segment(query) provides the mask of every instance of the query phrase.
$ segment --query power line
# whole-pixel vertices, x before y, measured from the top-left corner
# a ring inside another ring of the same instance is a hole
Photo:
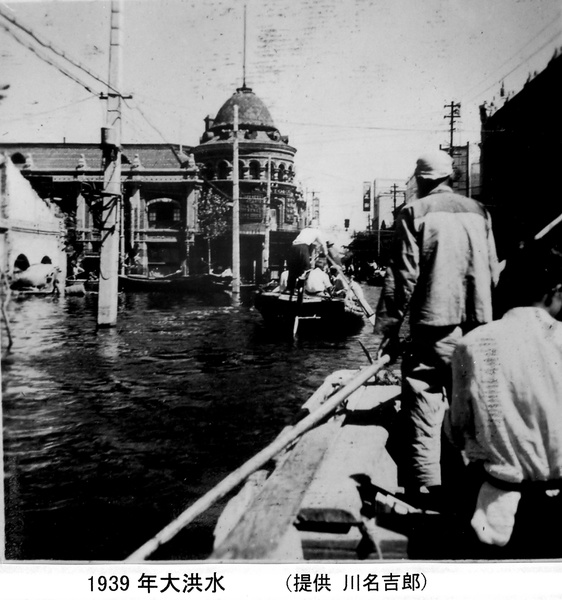
[[[77,68],[81,70],[111,90],[115,93],[119,94],[120,92],[114,88],[104,79],[94,73],[89,69],[74,59],[69,57],[65,52],[58,49],[49,42],[41,38],[29,28],[20,23],[13,17],[7,14],[0,8],[0,16],[7,20],[14,25],[23,31],[39,44],[61,57]]]
[[[328,123],[318,124],[320,123],[309,123],[285,121],[280,120],[279,122],[289,125],[309,126],[323,128],[321,127],[344,129],[357,129],[368,130],[385,131],[408,132],[421,132],[434,133],[440,131],[439,129],[406,128],[360,125],[352,125]]]
[[[54,67],[61,73],[72,80],[77,83],[93,95],[99,95],[91,87],[79,78],[68,71],[63,67],[54,62],[49,58],[43,55],[35,48],[24,41],[13,31],[5,24],[0,23],[0,26],[19,43],[34,53],[41,60]]]
[[[505,74],[498,80],[493,83],[484,90],[475,95],[471,98],[464,102],[472,102],[477,98],[481,96],[497,85],[527,62],[551,43],[562,34],[562,31],[558,31],[557,33],[552,36],[542,45],[530,55]]]
[[[32,119],[41,116],[47,115],[82,103],[93,99],[97,97],[91,95],[87,97],[68,104],[63,105],[47,111],[37,112],[32,113],[32,112],[23,113],[21,116],[16,117],[12,117],[8,115],[2,118],[4,120],[9,120],[10,122],[17,121],[25,119]]]
[[[472,86],[463,94],[462,99],[467,95],[472,92],[472,90],[476,89],[483,84],[489,79],[494,76],[494,73],[496,73],[502,69],[508,64],[524,50],[541,35],[545,31],[553,24],[557,24],[557,21],[551,21],[544,27],[515,53],[509,58],[502,63],[493,73],[486,77],[480,82]],[[496,82],[492,85],[495,85],[500,82]],[[478,93],[476,97],[477,97],[481,94]],[[527,59],[522,62],[525,62],[529,59]],[[469,102],[473,99],[466,101]],[[524,63],[520,63],[520,65]]]

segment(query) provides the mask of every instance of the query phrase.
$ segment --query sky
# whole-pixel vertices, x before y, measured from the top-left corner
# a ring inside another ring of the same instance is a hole
[[[454,144],[477,144],[480,138],[479,105],[485,101],[500,106],[506,100],[499,95],[502,82],[506,94],[519,92],[531,72],[541,72],[562,42],[561,0],[209,0],[123,0],[123,58],[122,93],[133,96],[124,105],[123,141],[198,145],[207,114],[213,116],[243,82],[245,53],[246,82],[268,107],[277,127],[297,150],[295,161],[298,182],[306,193],[316,192],[320,199],[322,228],[329,230],[343,229],[344,219],[350,219],[350,232],[367,228],[367,214],[362,211],[363,182],[377,181],[377,190],[389,189],[393,182],[401,187],[412,174],[418,154],[449,143],[448,103],[461,103],[461,120],[456,123]],[[0,16],[0,84],[10,84],[0,105],[0,142],[98,142],[107,107],[98,94],[108,91],[105,84],[68,65],[69,72],[78,76],[85,88],[37,56],[29,47],[61,66],[69,63]],[[11,16],[43,42],[64,53],[106,83],[108,75],[110,1],[49,1],[0,3],[0,12]],[[246,33],[244,37],[244,4],[246,8]]]

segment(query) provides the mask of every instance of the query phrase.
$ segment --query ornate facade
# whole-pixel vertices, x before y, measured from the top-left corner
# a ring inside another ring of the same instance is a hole
[[[297,149],[289,145],[287,137],[281,135],[264,103],[250,88],[242,86],[222,106],[214,119],[208,116],[205,120],[205,130],[197,147],[193,148],[195,159],[201,170],[202,180],[232,198],[233,176],[234,105],[238,105],[239,179],[241,249],[241,270],[243,278],[250,279],[254,272],[258,277],[269,267],[278,268],[282,263],[287,245],[305,223],[306,213],[306,203],[296,188],[294,158]],[[222,240],[216,240],[215,245],[221,255],[228,255],[228,235]]]
[[[194,248],[197,229],[197,203],[200,185],[197,168],[192,157],[180,147],[158,144],[123,145],[122,160],[122,173],[123,199],[121,216],[124,226],[121,230],[121,256],[140,273],[158,272],[164,274],[181,269],[189,273],[194,260]],[[81,257],[87,270],[96,270],[99,259],[100,235],[98,227],[103,199],[103,181],[102,150],[98,144],[5,144],[0,147],[12,160],[40,196],[59,206],[66,216],[68,258]]]
[[[230,213],[226,214],[227,231],[208,240],[201,231],[198,210],[201,194],[204,189],[220,192],[223,198],[232,199],[234,104],[239,106],[239,166],[241,261],[241,279],[252,281],[268,276],[269,268],[278,269],[283,263],[288,246],[306,220],[306,204],[295,185],[294,158],[296,151],[276,127],[266,106],[248,87],[241,87],[223,105],[214,119],[206,118],[206,127],[198,146],[193,148],[163,144],[123,144],[121,171],[123,198],[121,214],[121,258],[134,272],[166,274],[180,269],[186,274],[213,266],[229,266],[232,254],[232,242]],[[0,146],[41,197],[58,206],[66,216],[68,259],[80,258],[87,270],[97,270],[99,261],[101,207],[104,201],[103,190],[104,179],[102,150],[99,144],[53,143],[7,143]],[[210,253],[214,264],[206,264]]]

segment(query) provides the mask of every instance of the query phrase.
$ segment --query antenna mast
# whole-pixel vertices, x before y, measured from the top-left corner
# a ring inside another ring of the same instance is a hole
[[[244,15],[243,38],[243,86],[245,89],[246,85],[246,24],[247,26],[246,11],[247,8],[245,4],[244,7]]]

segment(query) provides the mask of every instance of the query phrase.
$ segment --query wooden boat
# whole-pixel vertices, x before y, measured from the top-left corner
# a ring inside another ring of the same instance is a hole
[[[66,288],[74,288],[76,285],[76,290],[80,286],[84,288],[84,293],[99,293],[99,279],[90,279],[70,278],[66,278]]]
[[[355,331],[361,328],[364,323],[364,311],[350,294],[342,297],[314,296],[303,294],[299,297],[297,293],[292,295],[286,292],[264,291],[258,291],[255,296],[254,305],[267,323],[271,325],[291,328],[295,326],[308,328],[321,326],[328,331],[334,330]]]
[[[128,558],[132,562],[146,559],[217,501],[235,489],[241,490],[225,505],[214,531],[214,548],[209,561],[263,561],[295,562],[305,560],[366,560],[411,558],[412,539],[422,538],[426,547],[434,540],[443,540],[444,523],[438,513],[412,506],[403,500],[397,480],[397,467],[391,447],[400,403],[400,386],[375,384],[374,377],[389,359],[385,357],[376,363],[357,371],[339,371],[330,375],[302,407],[307,416],[282,432],[270,445],[228,476]]]
[[[142,275],[132,274],[119,276],[119,286],[123,291],[146,292],[187,293],[225,293],[230,291],[231,283],[232,278],[212,274],[192,275],[185,276],[176,273],[167,276],[153,277]]]
[[[212,274],[202,274],[198,275],[181,276],[172,278],[174,290],[179,292],[202,293],[227,293],[231,291],[232,277]]]
[[[161,291],[167,291],[167,290],[171,283],[171,279],[167,277],[153,277],[145,275],[135,274],[130,274],[128,275],[119,275],[119,289],[123,291],[152,291],[156,292]]]
[[[12,292],[13,297],[18,298],[22,298],[34,296],[54,296],[59,294],[58,288],[54,285],[51,285],[43,287],[25,287],[13,289]]]

